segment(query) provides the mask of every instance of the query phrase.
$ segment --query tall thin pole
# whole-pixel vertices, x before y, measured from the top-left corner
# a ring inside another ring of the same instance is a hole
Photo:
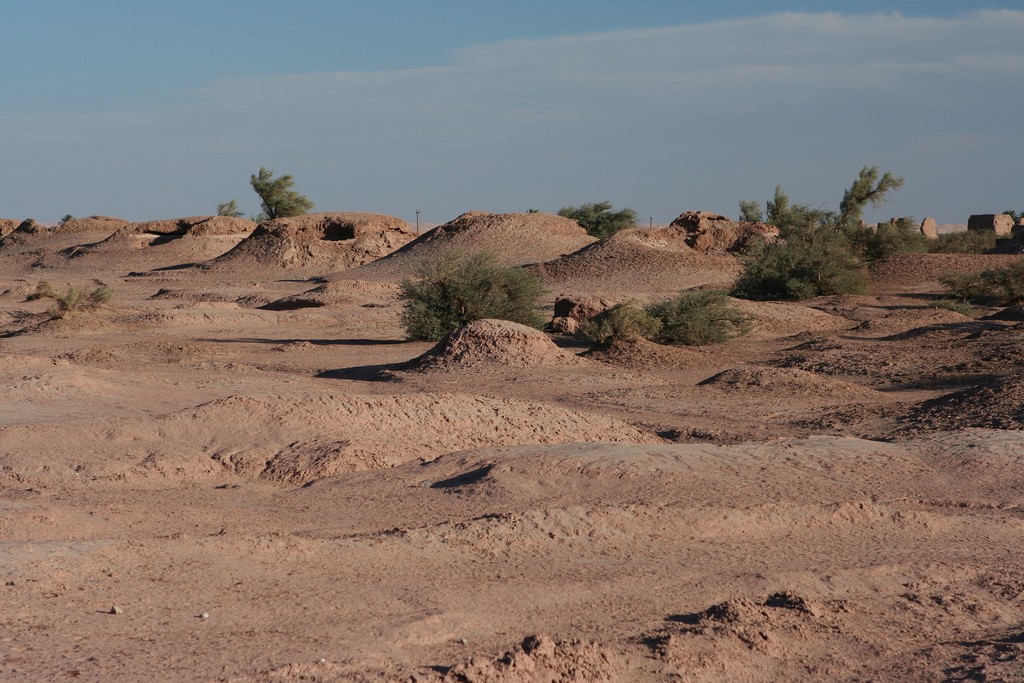
[[[653,226],[653,217],[649,217],[649,228],[652,228]]]
[[[419,226],[419,222],[420,210],[416,210],[416,231],[417,235],[419,234],[420,230]]]

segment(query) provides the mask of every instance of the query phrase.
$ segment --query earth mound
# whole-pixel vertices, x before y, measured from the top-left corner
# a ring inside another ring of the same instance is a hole
[[[414,235],[409,225],[399,218],[380,214],[353,212],[335,212],[276,219],[260,224],[254,232],[227,253],[199,265],[204,270],[227,272],[294,269],[327,272],[357,267],[386,255],[413,239]]]
[[[702,362],[705,357],[701,352],[687,347],[662,345],[642,338],[636,339],[614,339],[609,344],[596,347],[585,354],[587,358],[632,369],[654,369],[689,368]]]
[[[447,223],[437,227],[363,270],[404,277],[415,275],[422,266],[451,255],[486,251],[492,253],[500,264],[511,266],[534,263],[567,254],[596,241],[573,220],[546,213],[515,213],[499,214],[474,211],[465,213]]]
[[[411,368],[419,370],[445,370],[491,364],[519,368],[556,365],[577,364],[583,362],[577,356],[558,347],[546,334],[528,326],[504,320],[485,319],[472,322],[451,333],[435,347],[411,362]]]
[[[234,475],[242,478],[301,484],[343,472],[386,468],[475,447],[586,442],[660,443],[660,439],[617,419],[564,409],[540,403],[447,393],[385,395],[327,395],[301,399],[272,397],[232,396],[157,417],[125,417],[51,425],[0,425],[0,451],[19,454],[17,444],[31,438],[44,446],[49,458],[44,464],[36,457],[12,458],[7,475],[64,478],[74,471],[86,480],[199,480]]]
[[[59,237],[68,238],[87,233],[110,235],[129,223],[123,219],[106,216],[93,216],[88,218],[72,219],[60,225],[51,227],[40,224],[31,219],[27,219],[18,224],[16,228],[3,236],[0,246],[31,243],[50,238]]]
[[[685,239],[688,246],[701,254],[722,254],[745,253],[756,241],[775,242],[780,234],[778,228],[764,223],[738,222],[721,215],[702,211],[690,211],[682,214],[670,224],[670,228],[682,228],[686,233]]]
[[[0,238],[4,237],[14,231],[22,222],[16,219],[12,219],[0,218]]]
[[[924,402],[899,419],[904,433],[913,434],[922,431],[952,431],[969,428],[982,428],[1008,430],[1024,430],[1024,377],[1011,375],[956,391]]]
[[[700,386],[713,387],[726,392],[762,392],[766,393],[785,392],[789,394],[810,394],[834,397],[847,396],[853,398],[860,398],[878,393],[871,389],[837,379],[794,368],[781,368],[748,366],[728,369],[700,382]]]
[[[680,227],[662,228],[635,228],[623,230],[606,239],[586,246],[574,252],[530,268],[547,283],[559,285],[566,289],[576,288],[585,292],[622,291],[673,292],[702,285],[730,287],[742,268],[738,260],[733,255],[717,253],[701,253],[690,246],[691,234],[688,229]]]
[[[255,228],[255,223],[246,219],[222,216],[198,216],[191,217],[131,223],[123,226],[107,238],[95,243],[75,246],[65,250],[64,255],[71,259],[116,258],[120,267],[140,269],[164,267],[209,259],[224,253]]]
[[[729,299],[732,304],[752,320],[752,328],[748,336],[755,339],[786,337],[809,332],[817,333],[828,332],[849,328],[852,324],[847,319],[794,302],[768,302],[739,299]]]
[[[624,668],[617,655],[599,645],[578,640],[566,641],[556,641],[546,635],[532,635],[525,638],[519,646],[494,659],[474,658],[451,669],[444,677],[444,682],[485,681],[500,681],[508,683],[533,683],[541,681],[577,681],[608,682],[619,680]]]
[[[885,291],[934,283],[946,276],[980,271],[1008,266],[1018,260],[1019,256],[1000,254],[976,254],[907,253],[892,256],[878,260],[869,266],[868,272],[872,288]]]
[[[396,300],[397,288],[394,284],[353,280],[332,280],[319,285],[313,289],[274,300],[261,307],[270,310],[291,310],[342,305],[357,303],[365,307],[384,307]]]

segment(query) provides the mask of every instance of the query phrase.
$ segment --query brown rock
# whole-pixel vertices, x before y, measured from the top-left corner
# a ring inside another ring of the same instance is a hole
[[[977,215],[971,215],[968,222],[968,230],[982,232],[994,231],[997,236],[1009,236],[1012,232],[1014,222],[1012,217],[1006,214],[981,214]]]
[[[592,319],[612,306],[614,304],[605,298],[580,296],[559,297],[554,304],[554,318],[571,318],[578,322],[582,322]]]
[[[574,335],[578,332],[580,325],[580,321],[570,317],[554,317],[550,324],[550,328],[553,333],[559,334]]]
[[[724,216],[704,211],[690,211],[682,214],[671,223],[670,227],[681,228],[686,231],[686,244],[697,252],[705,254],[723,254],[742,253],[748,250],[755,240],[774,241],[779,238],[779,231],[776,227],[763,223],[751,223],[734,221]]]
[[[921,235],[933,239],[938,239],[937,224],[934,218],[926,217],[922,222],[920,228]]]

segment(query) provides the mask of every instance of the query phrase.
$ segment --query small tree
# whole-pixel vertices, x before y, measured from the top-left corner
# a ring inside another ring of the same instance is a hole
[[[792,233],[806,233],[834,223],[834,214],[826,210],[813,208],[807,205],[797,204],[791,204],[789,197],[780,186],[776,186],[773,199],[766,201],[767,222],[779,229],[782,236],[786,237]]]
[[[764,215],[757,201],[753,200],[739,200],[740,212],[740,220],[747,222],[760,222],[764,221]]]
[[[604,239],[624,229],[632,227],[636,224],[636,212],[629,207],[613,212],[611,203],[607,201],[590,203],[577,207],[570,206],[564,207],[557,212],[559,216],[573,219],[591,235],[600,239]]]
[[[302,215],[308,212],[314,205],[308,198],[291,189],[295,182],[290,174],[274,179],[271,171],[261,166],[258,173],[251,176],[250,182],[254,190],[260,197],[264,214],[269,219]]]
[[[244,213],[238,209],[236,200],[232,199],[227,202],[218,204],[217,209],[217,215],[227,217],[240,217],[244,215]]]
[[[859,225],[861,221],[864,207],[869,203],[874,207],[884,202],[887,194],[900,188],[904,182],[903,178],[897,177],[886,171],[880,178],[877,166],[870,167],[864,166],[861,170],[857,178],[845,193],[840,204],[839,224],[844,226],[852,224]]]
[[[447,334],[472,321],[491,318],[507,320],[536,327],[542,322],[536,310],[542,287],[537,278],[526,270],[499,265],[492,253],[480,252],[466,256],[451,255],[420,269],[418,281],[405,280],[401,283],[399,299],[405,302],[401,320],[409,339],[439,341]]]
[[[71,214],[69,213],[62,216],[59,221],[59,225],[63,227],[65,225],[76,218]]]

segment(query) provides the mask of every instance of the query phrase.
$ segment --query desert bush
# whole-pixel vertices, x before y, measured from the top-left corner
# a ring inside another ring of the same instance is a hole
[[[663,323],[634,302],[628,302],[615,305],[607,309],[592,319],[582,323],[579,330],[579,335],[586,339],[602,344],[618,339],[633,340],[640,338],[651,338],[660,331]]]
[[[69,222],[76,218],[71,214],[69,213],[62,216],[57,224],[62,227],[65,226]]]
[[[936,239],[931,241],[930,251],[934,253],[972,253],[977,254],[984,253],[996,247],[996,237],[994,232],[974,231],[963,231],[961,232],[942,234]]]
[[[725,292],[714,290],[686,290],[672,299],[657,303],[648,307],[646,312],[661,323],[652,338],[659,343],[687,345],[699,345],[721,343],[739,334],[745,334],[750,330],[751,320],[730,302]]]
[[[854,293],[863,291],[865,284],[859,261],[853,253],[846,235],[838,228],[821,228],[813,230],[801,230],[791,233],[787,239],[772,243],[760,243],[755,245],[744,259],[744,269],[731,292],[736,296],[753,300],[793,299],[800,300],[822,295]]]
[[[923,235],[911,216],[880,224],[874,229],[863,227],[847,227],[845,231],[855,253],[865,260],[872,261],[903,253],[924,253],[930,250],[932,240]]]
[[[56,298],[59,294],[48,281],[40,281],[37,285],[35,290],[27,296],[26,300],[31,301],[46,298]]]
[[[976,273],[966,273],[949,276],[941,279],[942,284],[946,287],[948,294],[959,301],[979,303],[995,303],[999,305],[1012,305],[1024,302],[1024,257],[1011,265],[1001,268],[987,270]]]
[[[557,215],[575,220],[591,235],[600,239],[604,239],[624,229],[634,227],[636,220],[636,214],[634,210],[629,208],[613,211],[611,202],[604,201],[586,204],[579,207],[568,206],[559,210]]]
[[[275,179],[272,172],[262,166],[258,173],[251,175],[250,183],[260,198],[264,216],[268,219],[305,215],[314,205],[308,198],[292,189],[294,181],[291,175],[284,175]]]
[[[466,256],[454,255],[439,260],[420,269],[417,280],[404,280],[401,285],[400,298],[405,304],[401,319],[409,339],[439,341],[447,334],[474,320],[493,318],[539,327],[542,322],[536,310],[542,287],[536,277],[521,268],[513,268],[500,265],[492,254],[481,252]]]
[[[48,309],[48,314],[53,318],[63,318],[77,310],[92,310],[107,302],[111,298],[113,291],[108,285],[102,285],[87,293],[77,289],[70,287],[62,292],[55,289],[47,282],[43,281],[38,284],[36,289],[27,299],[32,300],[49,298],[54,300],[54,304]]]

